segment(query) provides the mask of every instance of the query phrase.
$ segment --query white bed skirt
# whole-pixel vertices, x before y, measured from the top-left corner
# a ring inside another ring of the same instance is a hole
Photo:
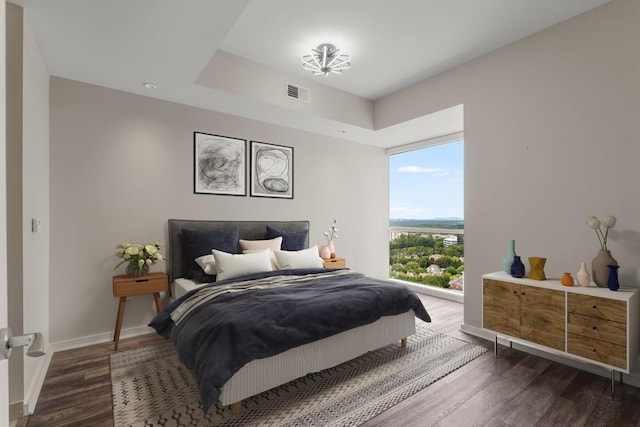
[[[311,343],[294,348],[269,358],[255,360],[242,367],[222,388],[220,398],[221,404],[226,405],[232,404],[300,377],[332,367],[352,359],[372,350],[378,349],[415,333],[415,313],[411,310],[406,313],[394,316],[386,316],[373,323],[357,328]]]

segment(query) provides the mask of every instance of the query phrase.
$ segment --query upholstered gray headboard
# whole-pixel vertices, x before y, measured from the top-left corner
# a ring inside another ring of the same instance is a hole
[[[295,232],[309,230],[309,221],[229,221],[168,219],[169,245],[166,257],[168,258],[169,269],[168,274],[170,283],[176,278],[184,277],[192,260],[188,259],[185,252],[184,244],[181,238],[183,229],[202,231],[210,231],[237,227],[239,230],[239,238],[247,240],[258,240],[266,238],[266,226],[268,225],[279,230],[290,232]],[[306,245],[308,248],[308,236]]]

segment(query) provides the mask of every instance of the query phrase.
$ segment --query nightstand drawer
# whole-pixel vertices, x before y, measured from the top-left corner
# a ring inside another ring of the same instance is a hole
[[[113,279],[113,295],[116,297],[140,295],[149,294],[167,291],[168,287],[167,278],[166,274],[162,273],[152,273],[147,275],[138,277],[120,276],[115,276]]]
[[[327,259],[323,260],[323,264],[324,268],[345,268],[346,266],[346,262],[345,258],[333,258],[331,259]]]

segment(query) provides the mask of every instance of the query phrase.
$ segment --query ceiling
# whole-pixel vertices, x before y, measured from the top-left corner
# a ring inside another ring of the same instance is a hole
[[[23,7],[51,75],[296,128],[347,140],[384,147],[409,143],[462,130],[462,106],[457,106],[441,112],[382,129],[371,126],[359,126],[317,114],[290,110],[279,104],[199,84],[198,78],[218,52],[234,55],[254,70],[265,66],[293,79],[345,92],[372,104],[378,99],[603,4],[609,0],[268,0],[54,0],[10,0]],[[302,69],[300,57],[321,43],[333,43],[351,56],[352,67],[341,75],[315,76]],[[157,90],[145,89],[141,83],[150,81],[159,85]]]

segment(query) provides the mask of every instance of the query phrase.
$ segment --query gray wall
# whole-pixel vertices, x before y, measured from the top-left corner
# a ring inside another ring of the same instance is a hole
[[[323,232],[336,217],[340,231],[336,246],[338,254],[347,258],[348,266],[377,277],[387,277],[388,175],[387,158],[383,150],[268,124],[57,78],[51,78],[51,145],[50,149],[51,203],[51,284],[50,288],[51,340],[60,349],[112,338],[118,301],[112,296],[111,276],[123,273],[125,267],[113,272],[115,245],[121,241],[138,242],[167,241],[167,218],[292,220],[307,219],[311,221],[310,243],[324,244]],[[294,147],[294,199],[290,200],[193,194],[193,131],[210,133]],[[152,318],[154,311],[152,297],[134,297],[127,302],[122,335],[137,332]],[[151,271],[163,270],[165,266],[157,263]]]
[[[638,193],[640,148],[637,125],[640,108],[640,50],[636,47],[640,36],[640,0],[615,0],[610,3],[386,98],[376,104],[377,119],[391,123],[422,115],[449,105],[464,103],[465,119],[465,325],[480,327],[482,302],[481,274],[501,269],[501,261],[508,252],[508,239],[516,239],[516,252],[522,256],[545,256],[547,276],[559,277],[564,271],[576,273],[582,260],[590,262],[599,248],[594,232],[584,224],[585,215],[615,214],[619,219],[610,236],[609,248],[620,264],[621,284],[636,286],[640,279],[640,203]]]

